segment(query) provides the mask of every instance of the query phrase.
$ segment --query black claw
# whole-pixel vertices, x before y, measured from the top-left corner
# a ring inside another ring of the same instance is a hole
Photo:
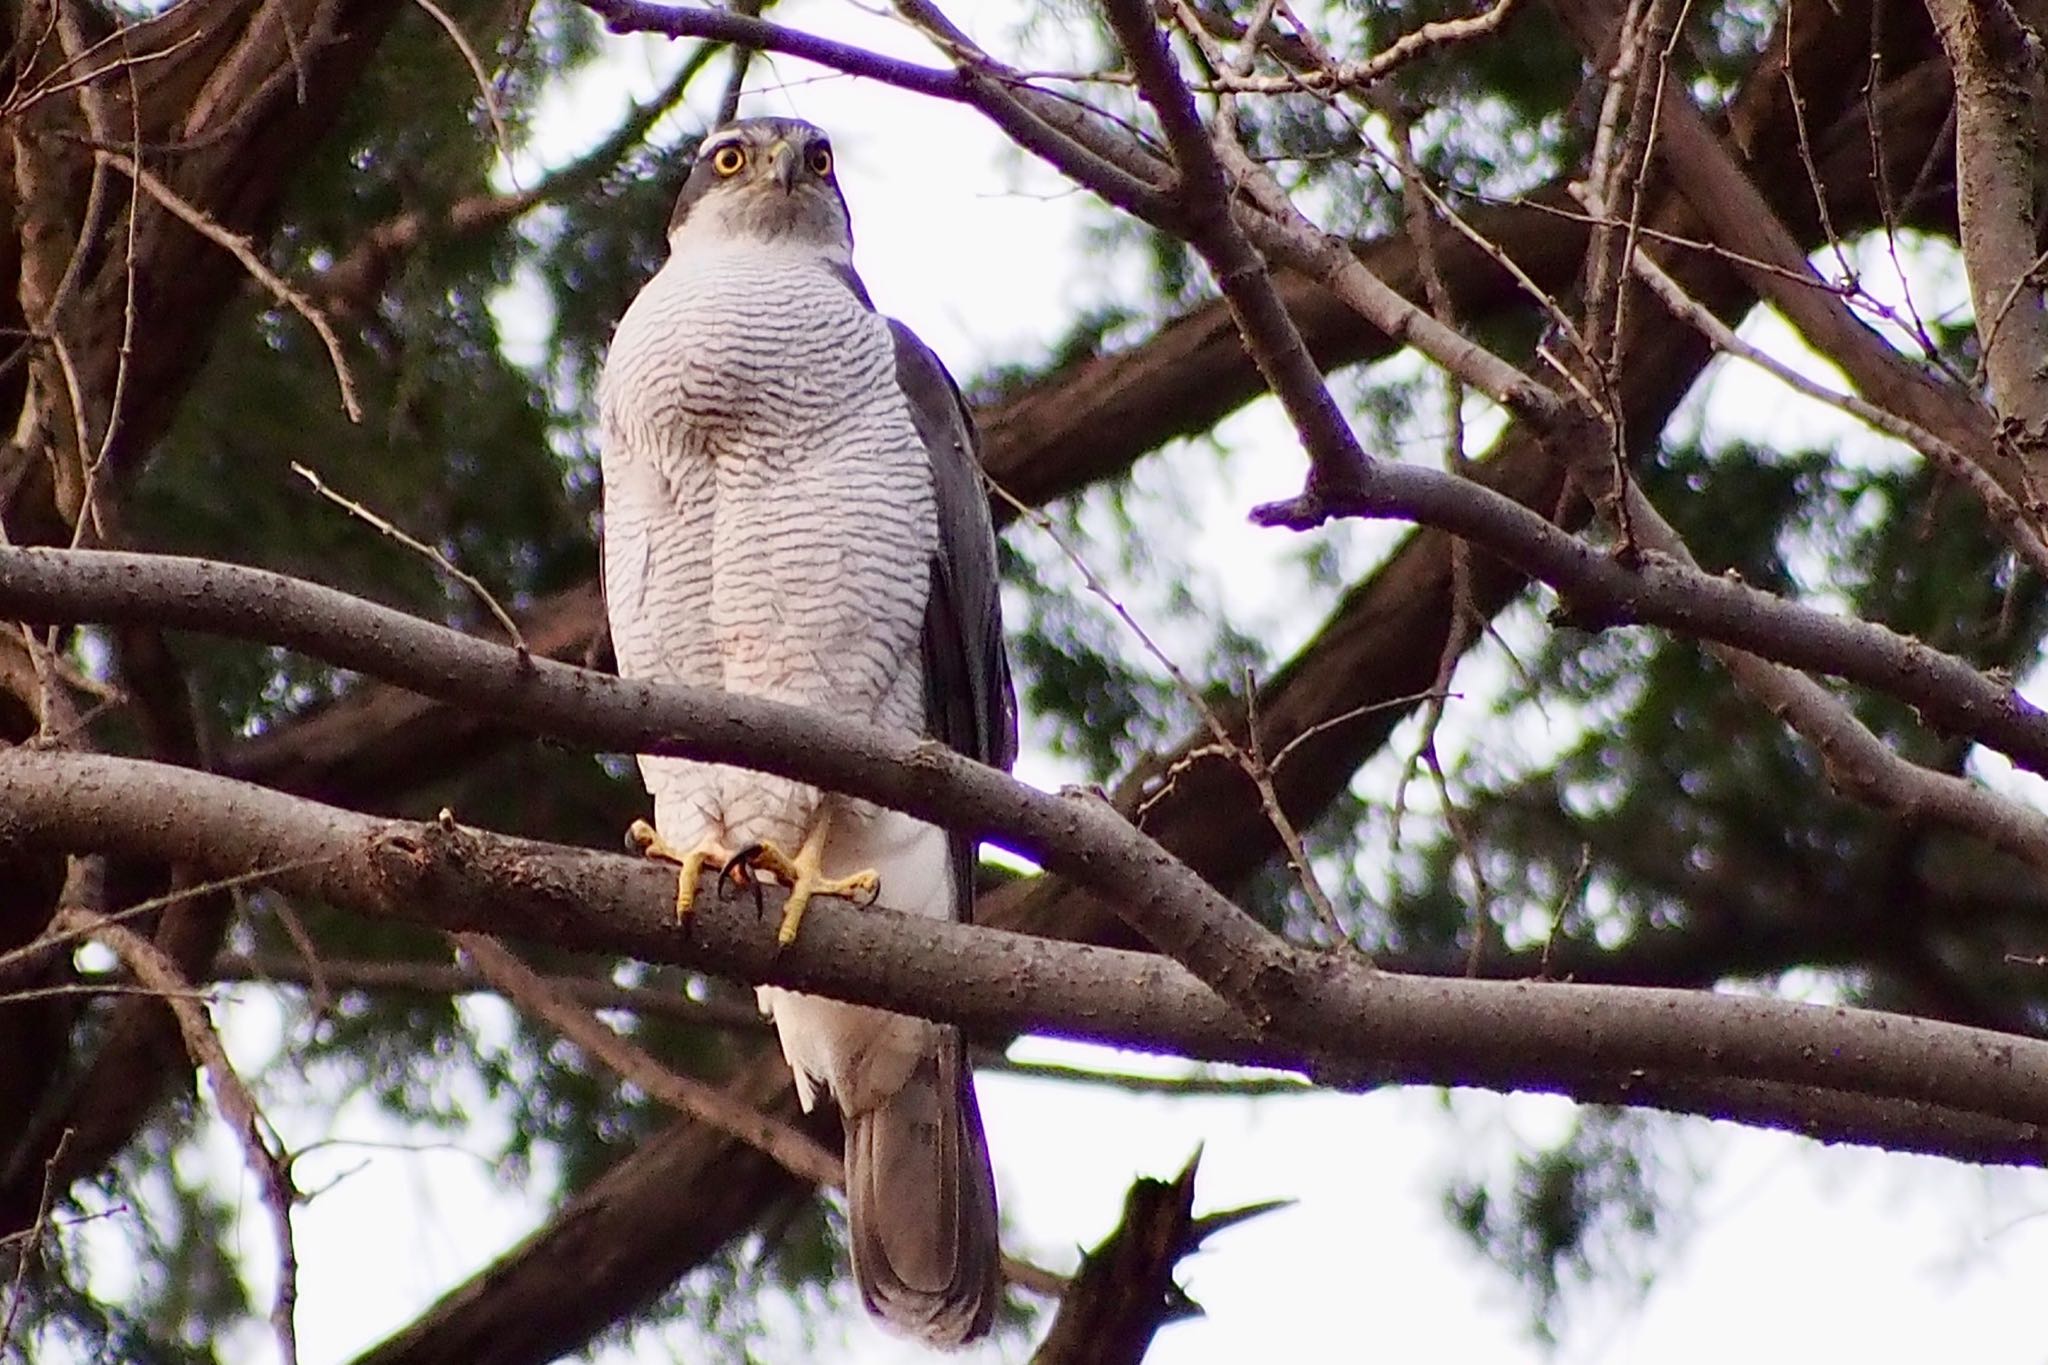
[[[880,892],[879,883],[867,890],[864,898],[854,902],[860,908],[870,908],[878,903]]]
[[[763,845],[757,843],[747,846],[736,853],[721,867],[719,879],[719,894],[722,902],[730,900],[732,895],[744,890],[751,890],[755,899],[757,916],[765,912],[765,904],[760,880],[756,873],[753,860],[762,853]]]

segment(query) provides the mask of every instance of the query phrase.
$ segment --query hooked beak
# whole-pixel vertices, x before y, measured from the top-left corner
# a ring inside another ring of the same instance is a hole
[[[778,141],[770,149],[770,173],[773,180],[787,194],[793,192],[801,167],[801,162],[798,150],[786,141]]]

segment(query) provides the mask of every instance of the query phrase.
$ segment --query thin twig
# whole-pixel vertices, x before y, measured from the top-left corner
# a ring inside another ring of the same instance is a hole
[[[1254,678],[1246,677],[1245,704],[1246,747],[1238,756],[1240,766],[1251,777],[1260,796],[1261,810],[1280,838],[1288,862],[1324,929],[1333,936],[1333,943],[1346,943],[1351,940],[1307,853],[1304,841],[1281,805],[1258,733],[1257,701],[1258,691]]]
[[[12,1004],[42,999],[68,998],[143,997],[162,999],[167,993],[154,988],[102,979],[88,979],[72,984],[25,988],[0,992],[0,1002]],[[185,994],[193,1000],[210,1003],[216,998],[208,991],[195,987]]]
[[[1580,900],[1591,877],[1592,865],[1592,846],[1582,844],[1579,858],[1572,877],[1557,900],[1539,959],[1538,979],[1549,980],[1553,950],[1564,921],[1572,906]]]
[[[1275,753],[1270,760],[1270,769],[1276,773],[1283,767],[1296,749],[1333,728],[1380,711],[1395,709],[1404,710],[1417,703],[1458,698],[1463,694],[1452,692],[1441,692],[1432,689],[1362,704],[1325,718],[1306,728]]]
[[[621,985],[598,978],[555,974],[544,979],[551,990],[584,1007],[601,1010],[622,1010],[697,1026],[757,1035],[769,1029],[769,1021],[750,1003],[694,999],[678,989]],[[330,991],[362,990],[422,993],[449,996],[498,991],[495,983],[480,972],[455,963],[328,958],[318,963],[318,976]],[[215,960],[206,974],[212,981],[317,988],[310,962],[294,954],[224,954]]]
[[[138,314],[137,299],[140,184],[131,176],[123,259],[123,312],[121,337],[105,426],[98,449],[82,471],[88,504],[99,517],[100,505],[95,495],[124,413],[126,392],[132,364]],[[143,99],[131,65],[124,68],[128,84],[131,144],[138,159],[142,142],[141,110]],[[96,159],[95,174],[101,174],[103,167]],[[107,536],[102,526],[102,540]]]
[[[1236,72],[1220,75],[1211,84],[1219,93],[1279,95],[1347,89],[1371,85],[1436,49],[1473,41],[1495,33],[1514,12],[1519,0],[1497,0],[1494,5],[1476,16],[1430,21],[1400,36],[1386,48],[1363,60],[1307,66],[1277,76],[1257,76]]]
[[[1476,962],[1486,940],[1492,897],[1479,855],[1468,836],[1439,757],[1435,740],[1446,711],[1446,697],[1457,664],[1478,632],[1492,629],[1473,601],[1471,585],[1472,546],[1461,538],[1451,541],[1451,613],[1416,744],[1396,786],[1391,822],[1391,843],[1399,850],[1408,788],[1419,764],[1426,763],[1432,773],[1445,820],[1474,883],[1472,945],[1468,966]],[[1439,201],[1414,157],[1412,124],[1396,101],[1385,98],[1377,102],[1389,125],[1402,186],[1401,207],[1407,234],[1415,246],[1431,314],[1448,328],[1460,325],[1439,266],[1431,206]],[[1446,430],[1444,467],[1456,477],[1470,478],[1472,469],[1465,451],[1464,387],[1453,373],[1444,375]]]
[[[131,30],[118,27],[75,58],[68,57],[44,78],[43,83],[15,95],[0,107],[0,125],[14,122],[43,100],[92,83],[112,71],[168,59],[205,36],[204,26],[196,27],[163,48],[143,53],[123,53],[105,65],[61,80],[62,73],[108,46],[126,42]]]
[[[323,311],[264,264],[247,239],[226,229],[184,199],[152,173],[124,153],[100,149],[95,155],[132,177],[158,203],[198,233],[230,253],[273,297],[299,314],[316,331],[328,353],[346,414],[352,422],[360,423],[364,415],[339,341]]]
[[[290,465],[291,470],[304,479],[320,494],[389,537],[427,559],[466,587],[487,609],[505,632],[513,648],[523,656],[529,655],[530,651],[515,621],[489,590],[475,577],[457,566],[439,550],[414,537],[371,509],[331,488],[317,472],[294,460]]]
[[[1785,62],[1782,67],[1782,74],[1794,126],[1794,141],[1821,229],[1822,238],[1828,245],[1845,280],[1855,287],[1857,273],[1844,251],[1842,237],[1833,224],[1827,186],[1813,155],[1812,143],[1807,124],[1804,99],[1798,88],[1795,62]]]
[[[292,1153],[272,1146],[274,1132],[229,1059],[205,1008],[170,957],[144,937],[115,923],[112,918],[74,907],[61,910],[51,923],[54,929],[94,937],[110,948],[144,985],[158,993],[171,1010],[192,1062],[208,1075],[218,1105],[241,1145],[273,1222],[279,1260],[278,1282],[270,1319],[284,1365],[297,1365],[298,1351],[294,1320],[297,1291],[297,1262],[290,1217],[298,1198],[291,1176]]]
[[[1065,539],[1042,510],[1027,505],[991,479],[988,485],[1022,518],[1044,533],[1081,574],[1088,590],[1104,601],[1145,650],[1166,672],[1185,700],[1192,706],[1212,736],[1215,751],[1230,759],[1255,786],[1262,811],[1280,839],[1317,917],[1338,944],[1350,939],[1308,858],[1301,837],[1282,807],[1267,764],[1239,743],[1190,678],[1156,642],[1079,553]],[[1250,710],[1254,697],[1247,696],[1247,735],[1255,748],[1257,743]],[[1195,755],[1183,755],[1183,762],[1167,774],[1169,779]],[[1161,793],[1155,793],[1148,799],[1156,801]]]
[[[803,1182],[830,1187],[843,1185],[844,1174],[840,1158],[806,1133],[714,1087],[676,1073],[635,1044],[605,1026],[590,1010],[573,1003],[491,938],[476,934],[457,934],[450,937],[483,977],[522,1009],[538,1017],[587,1054],[658,1101],[765,1154]]]
[[[1023,1079],[1098,1086],[1134,1094],[1159,1095],[1186,1098],[1259,1098],[1282,1095],[1306,1096],[1324,1092],[1309,1081],[1291,1076],[1230,1077],[1201,1074],[1171,1077],[1125,1072],[1109,1072],[1055,1063],[1020,1061],[997,1055],[976,1055],[976,1069]]]
[[[311,1000],[311,1007],[316,1017],[326,1017],[335,1007],[332,987],[317,947],[305,925],[289,900],[280,895],[269,898],[279,923],[283,928],[303,966]]]
[[[305,870],[322,860],[287,860],[238,873],[214,878],[148,898],[101,917],[112,923],[120,923],[205,895],[263,882],[274,877]],[[58,930],[52,925],[35,939],[14,949],[0,953],[0,970],[37,957],[53,948],[84,936],[78,932]]]
[[[1856,288],[1820,278],[1809,268],[1795,269],[1732,249],[1717,242],[1691,237],[1644,223],[1638,231],[1641,238],[1718,260],[1741,270],[1766,275],[1814,292],[1829,294],[1845,300],[1856,296]],[[1622,225],[1622,220],[1563,205],[1529,197],[1505,198],[1472,191],[1471,201],[1499,208],[1524,210],[1591,228]]]
[[[511,139],[499,107],[495,88],[486,69],[461,28],[450,15],[432,0],[414,0],[447,34],[468,67],[482,99],[493,133],[494,141],[500,158],[509,172],[512,166],[512,148]]]
[[[1875,430],[1911,446],[1947,474],[1967,486],[2002,530],[2009,545],[2028,563],[2048,576],[2048,543],[2015,498],[1981,467],[1946,441],[1920,425],[1851,394],[1840,394],[1800,373],[1747,342],[1689,294],[1644,253],[1638,252],[1632,263],[1634,270],[1674,315],[1692,325],[1718,349],[1749,362],[1796,391],[1858,419]]]
[[[19,1235],[20,1244],[15,1251],[16,1261],[4,1317],[0,1317],[0,1354],[4,1354],[24,1298],[24,1288],[30,1263],[36,1258],[56,1192],[58,1177],[66,1150],[77,1129],[66,1126],[59,1135],[47,1160],[35,1215],[29,1227]]]

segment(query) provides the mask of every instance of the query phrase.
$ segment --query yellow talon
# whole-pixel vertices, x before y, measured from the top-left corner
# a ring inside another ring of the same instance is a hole
[[[636,820],[627,831],[628,842],[645,856],[679,864],[681,870],[676,899],[676,914],[679,924],[690,914],[702,873],[707,865],[736,873],[743,880],[747,872],[764,872],[777,878],[790,889],[777,933],[778,945],[786,946],[795,940],[810,900],[817,895],[839,896],[863,904],[872,904],[879,893],[879,876],[872,868],[834,879],[822,875],[823,850],[830,819],[820,818],[793,857],[772,843],[763,843],[735,854],[709,838],[687,852],[669,843],[645,820]]]
[[[820,816],[793,859],[773,844],[764,844],[749,853],[745,859],[752,867],[771,873],[788,885],[789,893],[777,935],[779,945],[786,946],[795,940],[808,903],[816,895],[840,896],[861,904],[872,904],[879,893],[879,875],[871,868],[842,877],[828,878],[822,875],[822,856],[830,819]]]
[[[732,854],[709,838],[687,853],[670,844],[645,820],[635,820],[627,832],[627,841],[645,856],[679,864],[681,868],[675,904],[676,919],[680,924],[690,915],[702,872],[707,863],[723,869],[732,859]]]

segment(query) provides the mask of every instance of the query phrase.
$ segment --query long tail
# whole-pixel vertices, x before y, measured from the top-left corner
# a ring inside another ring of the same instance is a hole
[[[902,1089],[880,1106],[847,1120],[845,1152],[853,1273],[867,1307],[902,1330],[936,1346],[960,1346],[985,1334],[990,1327],[999,1294],[1000,1254],[994,1184],[978,1106],[958,1030],[945,1029],[940,1049],[922,1058]]]

